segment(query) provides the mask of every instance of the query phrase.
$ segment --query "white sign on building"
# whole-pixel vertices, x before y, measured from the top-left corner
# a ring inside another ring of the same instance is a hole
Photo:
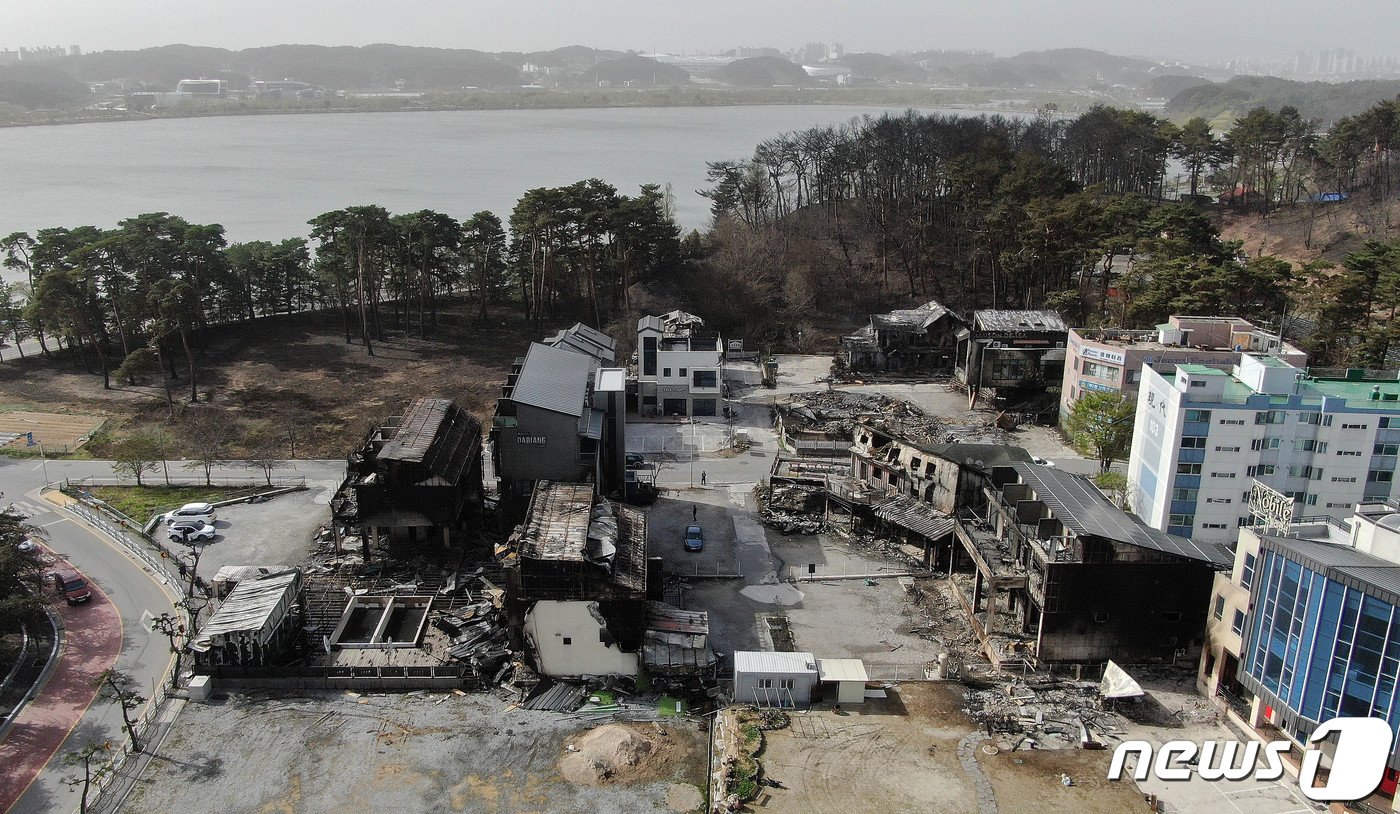
[[[1292,498],[1254,479],[1249,493],[1248,506],[1251,516],[1256,520],[1256,526],[1261,526],[1267,530],[1274,530],[1284,535],[1289,533],[1293,516],[1294,502]]]

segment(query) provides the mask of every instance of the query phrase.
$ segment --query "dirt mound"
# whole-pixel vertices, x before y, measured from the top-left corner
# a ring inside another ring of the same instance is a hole
[[[609,724],[596,728],[566,747],[566,754],[560,759],[560,770],[565,779],[571,782],[588,785],[641,782],[660,779],[668,775],[677,747],[656,731],[625,724]]]

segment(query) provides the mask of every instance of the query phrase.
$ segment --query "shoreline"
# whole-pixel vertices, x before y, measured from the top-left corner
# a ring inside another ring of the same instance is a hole
[[[243,102],[191,103],[156,113],[133,111],[51,113],[49,119],[0,121],[0,128],[55,127],[75,125],[229,117],[381,113],[677,108],[776,106],[825,106],[935,108],[1021,115],[1032,113],[1048,102],[1062,104],[1063,100],[1046,96],[1022,105],[998,104],[984,91],[956,92],[927,89],[743,89],[731,90],[680,88],[637,91],[560,91],[452,94],[430,94],[418,97],[362,97],[347,105],[345,99],[327,100],[320,104],[254,106]]]

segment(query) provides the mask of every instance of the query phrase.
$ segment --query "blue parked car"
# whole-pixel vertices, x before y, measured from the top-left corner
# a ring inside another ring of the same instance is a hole
[[[699,525],[692,525],[687,528],[684,544],[685,550],[689,552],[698,552],[702,550],[704,544],[702,530]]]

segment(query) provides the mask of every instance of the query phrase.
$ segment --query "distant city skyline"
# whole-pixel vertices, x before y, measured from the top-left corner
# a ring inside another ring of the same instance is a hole
[[[842,42],[848,52],[939,49],[990,50],[1003,57],[1028,50],[1080,47],[1156,59],[1218,62],[1246,57],[1284,57],[1302,50],[1321,51],[1343,47],[1369,57],[1395,54],[1393,33],[1400,29],[1400,4],[1389,0],[1341,0],[1322,9],[1313,0],[1184,0],[1150,4],[1145,0],[1073,0],[1054,4],[1037,0],[871,0],[857,3],[828,0],[770,0],[758,3],[729,0],[685,0],[664,4],[639,0],[581,0],[525,6],[493,0],[406,0],[391,5],[373,0],[248,0],[234,5],[223,0],[8,0],[0,6],[0,48],[79,44],[85,51],[137,49],[176,43],[237,49],[278,44],[363,45],[377,42],[490,51],[536,51],[577,44],[613,50],[721,50],[748,44],[794,49],[807,42]]]

